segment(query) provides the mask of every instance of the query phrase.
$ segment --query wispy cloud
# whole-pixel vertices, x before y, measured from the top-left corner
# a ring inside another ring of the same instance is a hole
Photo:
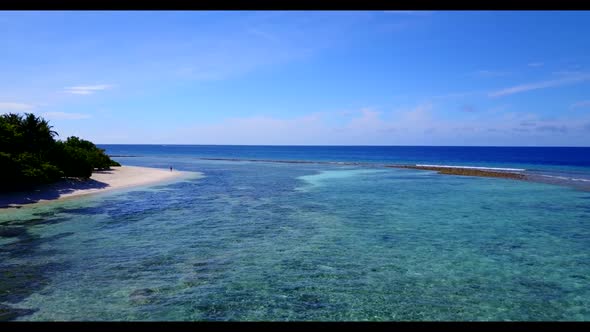
[[[467,117],[449,117],[443,110],[430,103],[423,103],[412,107],[407,107],[391,110],[381,110],[369,107],[352,110],[309,113],[295,117],[279,118],[265,115],[228,118],[206,123],[191,124],[187,123],[181,128],[159,128],[155,130],[149,130],[148,143],[187,144],[265,144],[312,145],[316,144],[331,145],[368,145],[373,144],[420,145],[512,145],[516,144],[531,145],[563,145],[575,138],[587,134],[590,130],[590,114],[577,113],[575,117],[571,115],[553,118],[548,118],[529,112],[492,113],[481,108]],[[146,143],[146,141],[126,141],[130,143]],[[138,135],[130,135],[127,139],[131,140]]]
[[[377,128],[383,125],[383,121],[380,118],[381,112],[374,110],[370,108],[364,108],[359,111],[360,112],[360,116],[351,119],[348,125],[342,129],[353,131],[361,130],[365,128]]]
[[[505,71],[485,70],[480,70],[476,71],[471,74],[477,76],[482,77],[498,77],[510,75],[512,73]]]
[[[265,67],[277,66],[314,57],[326,50],[350,42],[348,36],[360,26],[373,20],[373,12],[346,12],[336,13],[312,12],[301,15],[281,12],[244,14],[238,19],[224,22],[224,35],[196,36],[188,35],[180,41],[172,42],[166,47],[159,45],[149,46],[152,56],[157,55],[160,63],[156,66],[164,72],[169,72],[184,79],[205,81],[210,80],[223,80],[243,75]]]
[[[92,116],[88,114],[76,113],[56,112],[45,112],[47,113],[43,113],[43,116],[49,119],[60,119],[73,120],[90,118]]]
[[[415,107],[398,115],[396,123],[406,128],[412,128],[416,127],[422,129],[424,127],[432,124],[432,115],[433,103],[427,102],[418,105]]]
[[[435,95],[428,98],[431,100],[444,100],[468,97],[468,96],[472,96],[480,94],[484,94],[487,92],[485,91],[464,91],[466,92],[446,93],[448,94]]]
[[[393,14],[412,15],[420,16],[421,15],[431,15],[435,12],[434,11],[424,10],[385,10],[381,12]]]
[[[536,131],[544,132],[561,133],[565,133],[569,130],[568,127],[564,126],[565,125],[560,126],[552,125],[542,125],[544,126],[535,127]]]
[[[552,87],[556,87],[585,81],[590,80],[590,74],[581,74],[567,77],[560,79],[531,83],[519,85],[496,91],[488,94],[489,97],[499,97],[513,94],[517,93],[546,88]]]
[[[527,66],[532,67],[540,67],[544,65],[544,63],[542,62],[532,62],[527,64],[529,65]]]
[[[583,75],[584,73],[584,72],[580,70],[558,70],[560,71],[556,71],[552,72],[552,74],[560,76],[566,76]]]
[[[279,41],[279,38],[278,38],[274,35],[268,32],[261,29],[255,28],[251,28],[247,30],[247,34],[248,33],[255,36],[260,37],[266,40],[270,41],[275,42]]]
[[[578,102],[572,104],[570,108],[574,109],[579,108],[581,108],[590,107],[590,100],[586,100]]]
[[[475,108],[473,106],[469,105],[464,105],[466,106],[463,106],[461,110],[464,112],[471,113],[475,112]]]
[[[499,113],[504,111],[510,108],[510,106],[508,105],[499,105],[491,108],[487,109],[487,112],[492,113]]]
[[[34,108],[34,106],[30,104],[13,102],[0,102],[0,111],[15,111],[17,112],[22,111],[26,111],[30,110]]]
[[[519,125],[522,126],[528,127],[535,126],[536,126],[536,123],[535,122],[527,121],[521,121]]]
[[[106,84],[102,84],[98,85],[80,86],[66,87],[64,92],[74,94],[87,95],[95,93],[95,92],[104,90],[112,88],[112,85]]]

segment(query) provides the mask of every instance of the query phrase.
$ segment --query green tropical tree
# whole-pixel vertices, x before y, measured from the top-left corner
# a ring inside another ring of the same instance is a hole
[[[104,150],[100,149],[92,142],[75,137],[69,137],[64,141],[55,140],[58,134],[46,120],[31,113],[22,115],[11,113],[0,115],[0,181],[3,185],[0,191],[6,191],[28,189],[37,185],[56,181],[63,177],[69,177],[90,178],[94,169],[106,169],[112,166],[121,166],[109,158]]]

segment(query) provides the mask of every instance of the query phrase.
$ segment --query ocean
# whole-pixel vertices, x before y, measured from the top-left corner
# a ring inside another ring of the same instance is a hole
[[[202,176],[161,184],[121,190],[0,213],[0,308],[17,320],[299,321],[541,321],[552,320],[583,321],[590,320],[590,148],[519,147],[252,146],[101,145],[120,164],[200,172]],[[391,164],[424,164],[524,169],[525,173],[539,178],[535,181],[443,175],[430,171],[382,167]]]

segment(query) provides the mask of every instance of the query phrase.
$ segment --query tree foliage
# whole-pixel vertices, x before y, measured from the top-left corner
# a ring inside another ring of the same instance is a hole
[[[29,189],[37,185],[54,182],[64,177],[89,178],[94,170],[108,169],[112,166],[120,166],[120,164],[112,160],[105,154],[104,150],[97,147],[92,142],[72,136],[63,141],[54,139],[58,134],[52,128],[46,120],[29,113],[22,115],[12,113],[0,115],[0,191],[11,191]]]

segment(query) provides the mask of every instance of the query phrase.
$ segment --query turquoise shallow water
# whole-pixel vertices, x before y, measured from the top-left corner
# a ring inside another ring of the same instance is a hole
[[[174,158],[175,169],[202,172],[203,176],[170,183],[0,213],[0,304],[22,310],[16,320],[382,320],[590,320],[590,192],[554,185],[499,179],[452,176],[417,170],[243,162],[205,161],[187,156]],[[169,157],[118,158],[123,164],[159,167],[168,167]]]

